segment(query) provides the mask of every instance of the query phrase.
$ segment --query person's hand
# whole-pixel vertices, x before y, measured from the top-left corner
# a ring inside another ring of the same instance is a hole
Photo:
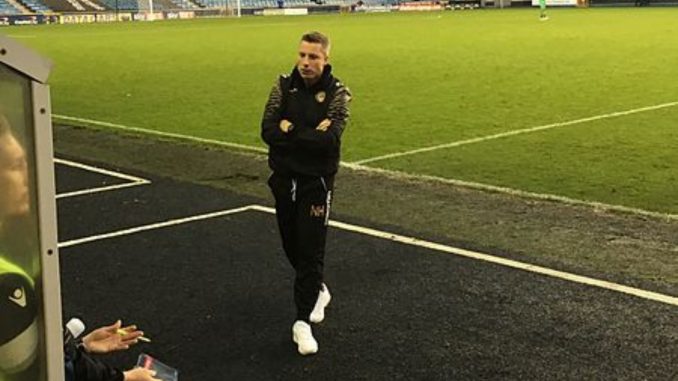
[[[121,329],[121,321],[119,320],[113,325],[102,327],[93,331],[83,338],[83,344],[86,351],[90,353],[104,354],[115,351],[124,350],[137,343],[139,337],[143,336],[143,332],[138,330],[136,326],[132,325]],[[126,334],[121,334],[123,330]]]
[[[280,121],[279,127],[283,133],[288,133],[292,128],[292,123],[289,121],[285,119],[284,119]]]
[[[124,372],[124,381],[163,381],[154,377],[157,372],[142,368],[135,368]]]
[[[320,123],[316,128],[316,130],[324,132],[331,126],[332,121],[329,119],[324,119],[324,120],[320,122]]]

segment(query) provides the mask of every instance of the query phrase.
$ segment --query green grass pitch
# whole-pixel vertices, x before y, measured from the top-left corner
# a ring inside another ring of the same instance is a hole
[[[203,20],[143,23],[4,28],[0,31],[32,47],[55,61],[52,84],[53,113],[263,147],[259,137],[259,122],[265,99],[277,74],[292,70],[299,35],[315,28],[328,33],[334,42],[331,57],[336,73],[353,90],[352,120],[345,135],[343,160],[348,162],[460,140],[678,101],[678,9],[552,9],[549,22],[539,22],[536,9],[495,10],[404,14],[338,15]],[[678,106],[371,163],[378,167],[509,187],[674,214],[678,213]]]

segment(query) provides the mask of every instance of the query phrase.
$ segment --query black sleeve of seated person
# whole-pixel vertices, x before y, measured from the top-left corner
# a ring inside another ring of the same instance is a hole
[[[279,125],[282,118],[281,114],[282,102],[282,93],[280,84],[280,80],[277,80],[270,93],[265,108],[261,124],[261,137],[269,146],[282,148],[291,146],[291,142],[288,136],[280,130]]]
[[[124,373],[120,370],[112,367],[95,358],[91,357],[86,353],[79,349],[75,356],[73,364],[74,365],[75,381],[124,381]]]
[[[341,86],[337,91],[328,108],[328,113],[327,117],[331,120],[331,124],[327,131],[319,131],[314,128],[301,128],[295,129],[293,134],[295,142],[301,147],[321,151],[327,151],[336,148],[339,144],[349,116],[349,112],[348,105],[351,100],[351,93],[345,86]]]

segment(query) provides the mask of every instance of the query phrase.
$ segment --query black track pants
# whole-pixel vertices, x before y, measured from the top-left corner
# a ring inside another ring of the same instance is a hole
[[[284,250],[296,273],[294,288],[294,298],[297,309],[297,320],[309,321],[309,316],[315,304],[323,279],[324,257],[327,231],[334,181],[334,176],[322,177],[297,177],[293,178],[273,173],[268,182],[274,196],[277,220]]]

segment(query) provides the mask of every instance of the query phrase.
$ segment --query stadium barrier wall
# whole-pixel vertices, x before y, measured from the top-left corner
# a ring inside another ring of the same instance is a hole
[[[236,14],[235,9],[229,8],[213,9],[178,10],[170,10],[154,12],[152,16],[147,12],[139,11],[124,11],[56,13],[25,15],[0,15],[0,26],[51,24],[65,24],[104,23],[122,21],[174,20],[182,19],[209,18],[231,16]],[[434,11],[456,8],[459,4],[463,5],[468,2],[476,3],[481,7],[493,7],[498,0],[450,0],[441,2],[433,1],[413,1],[401,3],[397,5],[371,5],[355,6],[319,5],[310,7],[288,8],[241,8],[241,14],[246,16],[295,15],[330,13],[363,12]],[[547,6],[579,7],[596,6],[678,6],[678,0],[547,0]],[[511,6],[538,6],[538,0],[511,0]]]
[[[44,15],[40,14],[34,15],[14,15],[0,16],[0,26],[50,24],[72,24],[95,23],[104,23],[120,21],[176,20],[181,19],[208,18],[231,16],[235,14],[235,10],[227,7],[222,9],[178,10],[161,11],[152,13],[144,12],[122,11],[65,13]],[[244,15],[279,15],[298,15],[328,13],[340,13],[341,7],[337,5],[326,5],[304,8],[267,9],[263,8],[243,8],[240,12]]]
[[[418,1],[414,2],[408,2],[400,3],[398,7],[398,11],[434,11],[443,10],[445,6],[441,3],[436,1]]]
[[[39,14],[35,15],[12,15],[0,16],[0,26],[24,25],[28,25],[49,24],[59,23],[59,15],[50,15]]]
[[[198,17],[222,17],[227,14],[223,10],[187,11],[178,10],[172,11],[154,12],[152,16],[147,12],[135,12],[125,11],[116,13],[112,12],[103,13],[99,12],[89,12],[69,13],[42,15],[43,14],[31,15],[14,15],[0,16],[0,26],[27,25],[52,24],[73,24],[96,23],[106,23],[120,21],[147,21],[151,19],[158,20],[192,19]]]
[[[552,6],[561,7],[573,7],[578,5],[578,1],[576,0],[546,0],[546,5],[550,7]],[[539,0],[532,0],[532,6],[538,7],[539,5]]]
[[[262,10],[262,16],[272,16],[293,15],[308,15],[309,13],[307,8],[267,8]]]

